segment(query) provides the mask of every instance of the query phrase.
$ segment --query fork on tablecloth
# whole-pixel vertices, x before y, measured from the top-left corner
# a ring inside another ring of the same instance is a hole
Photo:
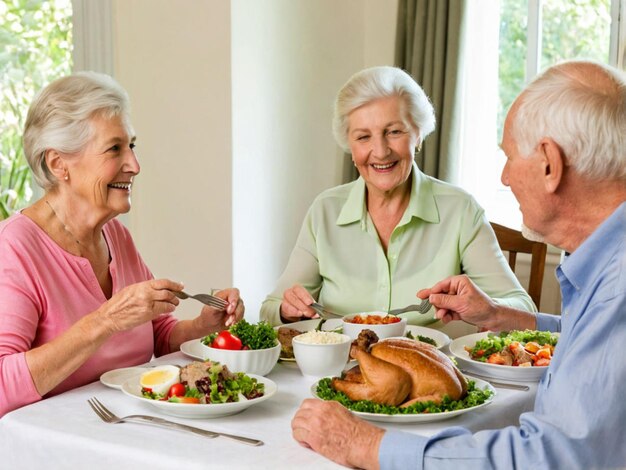
[[[263,445],[263,441],[255,439],[225,433],[206,430],[167,420],[157,417],[146,415],[131,415],[120,418],[107,409],[97,398],[93,397],[87,400],[90,406],[100,419],[106,423],[113,424],[129,422],[141,423],[182,430],[206,437],[213,438],[220,436],[235,440],[249,445],[258,446]],[[210,405],[196,405],[199,406],[212,406]]]

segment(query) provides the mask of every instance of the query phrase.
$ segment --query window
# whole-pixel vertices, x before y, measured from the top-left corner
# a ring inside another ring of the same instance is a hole
[[[27,110],[36,92],[53,80],[71,72],[72,31],[71,26],[72,9],[70,0],[39,1],[35,0],[0,0],[0,204],[0,220],[27,205],[32,195],[30,172],[23,155],[21,138]]]
[[[617,46],[619,5],[625,0],[501,0],[497,2],[489,0],[469,2],[466,58],[462,110],[460,185],[474,195],[485,209],[489,219],[517,229],[521,224],[521,214],[511,191],[500,183],[500,176],[505,160],[498,146],[501,139],[503,120],[513,100],[530,80],[541,70],[562,60],[581,58],[622,65],[617,58],[620,51]]]

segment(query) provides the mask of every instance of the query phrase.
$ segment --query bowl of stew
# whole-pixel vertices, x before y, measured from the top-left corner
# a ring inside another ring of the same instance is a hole
[[[404,336],[406,329],[407,319],[392,315],[382,312],[364,312],[345,316],[342,321],[343,333],[347,335],[352,339],[356,339],[362,330],[368,329],[376,333],[379,339],[400,336]]]

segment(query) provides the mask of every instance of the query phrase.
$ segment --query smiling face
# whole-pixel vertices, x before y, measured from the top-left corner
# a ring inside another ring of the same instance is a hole
[[[361,176],[366,183],[369,192],[375,192],[387,195],[403,190],[410,174],[416,146],[419,141],[419,134],[412,124],[405,109],[404,102],[398,97],[394,96],[375,100],[360,107],[351,112],[348,117],[348,141],[352,154],[352,158]]]
[[[122,118],[118,116],[109,119],[96,115],[91,121],[93,136],[84,149],[67,160],[67,166],[73,193],[80,202],[89,206],[90,211],[104,218],[110,218],[129,211],[131,206],[130,197],[133,178],[141,171],[134,150],[134,137]]]

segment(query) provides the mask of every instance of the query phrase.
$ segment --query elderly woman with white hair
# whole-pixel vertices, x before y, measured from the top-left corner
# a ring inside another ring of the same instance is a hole
[[[417,291],[451,275],[465,273],[497,303],[529,311],[537,311],[535,306],[508,266],[482,208],[463,190],[423,174],[413,159],[428,134],[434,130],[435,120],[432,105],[422,89],[406,72],[394,67],[382,66],[363,70],[351,77],[339,92],[335,104],[333,127],[335,137],[340,146],[350,153],[360,176],[356,181],[326,190],[316,198],[309,210],[286,268],[273,292],[265,299],[260,317],[276,325],[316,317],[310,303],[318,301],[331,310],[345,314],[360,312],[385,311],[415,303]],[[437,326],[432,313],[425,315],[410,312],[405,314],[411,324]]]
[[[223,329],[242,317],[244,309],[237,289],[225,289],[214,294],[227,301],[226,310],[220,310],[205,306],[194,320],[177,321],[171,314],[179,303],[173,292],[183,289],[182,284],[166,279],[155,279],[139,254],[128,231],[115,217],[129,211],[132,184],[140,169],[135,153],[135,136],[129,120],[129,101],[126,93],[110,76],[85,72],[59,79],[44,89],[33,102],[29,110],[24,131],[25,154],[37,182],[46,191],[40,200],[0,224],[0,416],[16,408],[94,381],[105,371],[144,363],[157,356],[178,350],[181,343]]]

